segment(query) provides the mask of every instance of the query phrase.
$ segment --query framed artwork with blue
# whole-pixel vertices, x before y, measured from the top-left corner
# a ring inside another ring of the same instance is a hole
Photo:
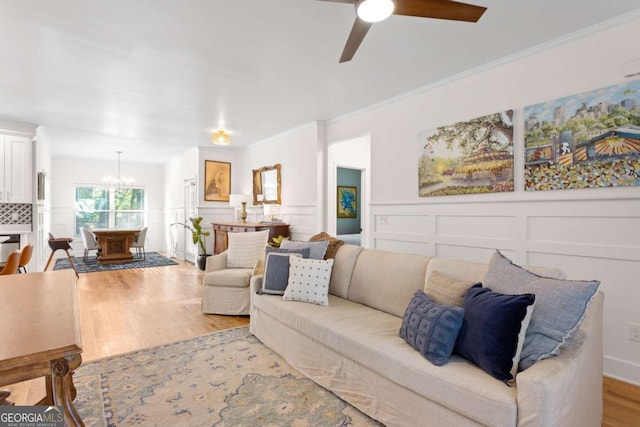
[[[343,186],[337,186],[337,218],[357,218],[357,187]]]

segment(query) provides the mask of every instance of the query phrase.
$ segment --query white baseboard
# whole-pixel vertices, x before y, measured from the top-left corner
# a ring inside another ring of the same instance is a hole
[[[618,380],[633,384],[633,385],[640,386],[640,365],[611,357],[604,357],[604,375]]]

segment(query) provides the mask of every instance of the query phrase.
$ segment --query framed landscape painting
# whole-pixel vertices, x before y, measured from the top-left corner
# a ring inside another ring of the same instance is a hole
[[[513,172],[513,111],[509,110],[422,132],[418,136],[423,148],[418,167],[419,197],[425,197],[514,191]]]
[[[337,186],[337,218],[357,218],[357,187],[341,186]]]
[[[204,185],[205,193],[205,201],[229,201],[231,182],[231,163],[209,160],[205,160],[205,181]]]
[[[524,185],[526,191],[537,191],[607,187],[640,186],[640,80],[629,82],[525,107],[525,162]]]

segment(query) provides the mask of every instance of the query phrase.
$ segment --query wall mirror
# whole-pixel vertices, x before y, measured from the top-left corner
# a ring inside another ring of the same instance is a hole
[[[266,204],[281,204],[281,182],[280,163],[273,166],[268,166],[253,170],[253,205]]]

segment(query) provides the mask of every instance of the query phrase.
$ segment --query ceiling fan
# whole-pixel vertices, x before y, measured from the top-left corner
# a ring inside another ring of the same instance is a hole
[[[339,63],[350,61],[353,57],[372,24],[388,18],[391,14],[409,16],[472,22],[477,22],[485,11],[486,7],[479,6],[448,0],[318,0],[354,4],[356,11],[356,19],[346,43]]]

